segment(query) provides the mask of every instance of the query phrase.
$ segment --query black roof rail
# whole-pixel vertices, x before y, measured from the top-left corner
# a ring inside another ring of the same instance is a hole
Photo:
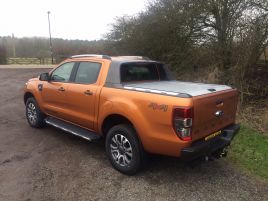
[[[74,55],[69,58],[74,58],[89,57],[93,57],[105,59],[111,60],[111,57],[107,55],[103,55],[93,54],[83,54],[79,55]]]

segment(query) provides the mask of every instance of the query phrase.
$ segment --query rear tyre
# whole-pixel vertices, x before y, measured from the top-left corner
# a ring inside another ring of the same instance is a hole
[[[45,121],[44,120],[45,116],[40,109],[36,101],[33,97],[29,98],[28,98],[26,102],[26,117],[28,122],[30,126],[36,128],[40,128],[44,126],[45,125]]]
[[[143,151],[142,147],[137,137],[136,132],[132,126],[125,124],[121,124],[113,127],[109,130],[105,140],[106,152],[113,167],[120,172],[127,175],[133,175],[139,171],[142,165]]]

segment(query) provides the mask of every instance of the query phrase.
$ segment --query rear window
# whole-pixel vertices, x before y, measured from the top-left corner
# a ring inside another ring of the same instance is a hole
[[[153,81],[166,80],[168,79],[165,70],[163,69],[163,65],[158,64],[154,63],[125,63],[127,64],[122,64],[120,70],[121,78],[121,82],[126,82],[145,81]]]

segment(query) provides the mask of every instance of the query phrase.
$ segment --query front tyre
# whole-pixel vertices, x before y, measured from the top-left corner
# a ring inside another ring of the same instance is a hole
[[[105,143],[106,149],[107,154],[111,163],[114,168],[124,174],[131,175],[135,174],[141,167],[142,161],[142,148],[140,143],[136,135],[136,133],[132,126],[125,124],[121,124],[113,127],[109,130],[106,139]]]
[[[44,120],[45,116],[40,109],[36,101],[33,97],[29,98],[28,98],[26,102],[26,117],[28,122],[30,126],[36,128],[40,128],[44,126],[45,124]]]

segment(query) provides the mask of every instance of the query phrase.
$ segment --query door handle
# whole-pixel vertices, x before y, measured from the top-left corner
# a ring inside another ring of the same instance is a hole
[[[58,91],[62,91],[62,92],[66,90],[62,87],[61,86],[58,90]]]
[[[87,90],[83,93],[86,95],[93,95],[93,93],[89,90]]]

